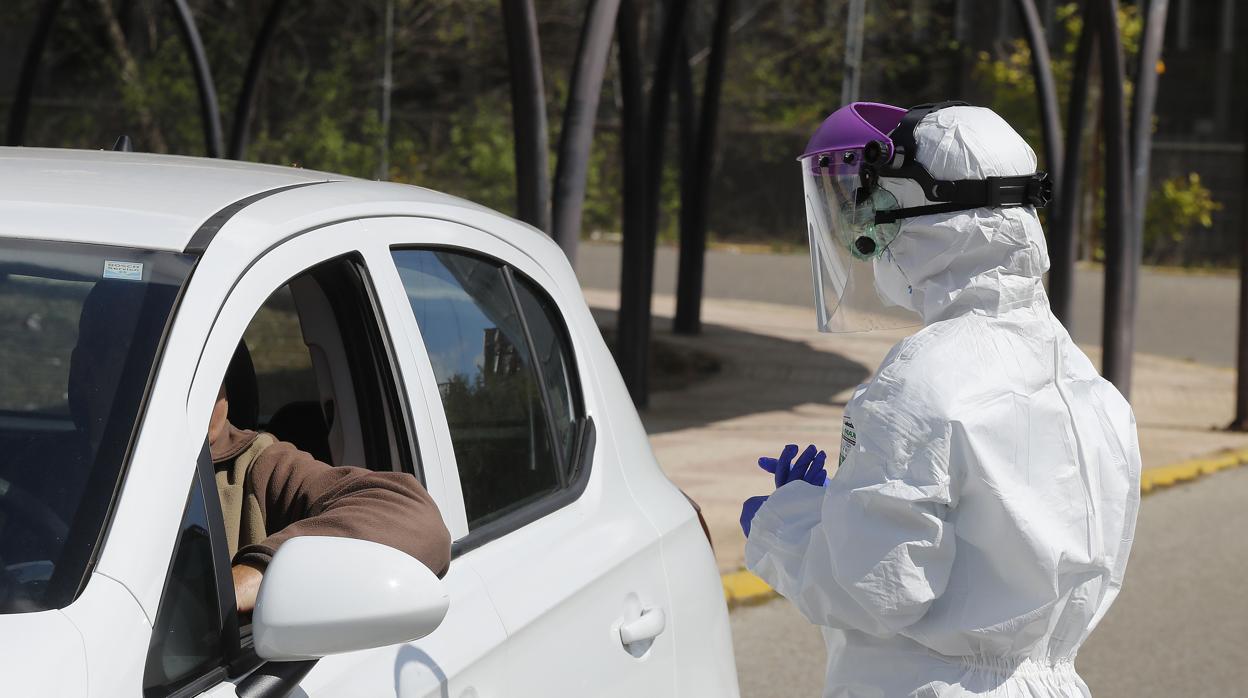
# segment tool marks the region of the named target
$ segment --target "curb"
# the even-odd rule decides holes
[[[764,602],[777,595],[775,591],[763,580],[747,570],[742,570],[722,575],[721,579],[726,602],[730,608]]]
[[[1179,462],[1171,465],[1145,469],[1141,474],[1141,494],[1145,495],[1154,491],[1193,481],[1220,471],[1248,464],[1248,449],[1222,451],[1205,457]],[[746,569],[721,575],[725,599],[730,609],[739,606],[762,603],[776,596],[776,592],[765,582]]]
[[[1162,467],[1145,469],[1141,474],[1141,494],[1147,494],[1155,490],[1191,481],[1230,468],[1248,464],[1248,449],[1222,451],[1205,457],[1189,460]]]

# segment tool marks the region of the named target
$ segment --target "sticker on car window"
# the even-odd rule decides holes
[[[142,281],[143,269],[143,264],[138,262],[119,261],[111,260],[105,260],[104,264],[103,275],[103,279],[114,279],[134,281]]]

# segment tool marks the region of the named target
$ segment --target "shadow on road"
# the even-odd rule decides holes
[[[701,426],[759,413],[788,411],[806,404],[838,405],[837,395],[858,385],[869,376],[870,368],[834,353],[814,349],[806,343],[714,324],[704,324],[702,335],[690,336],[672,334],[670,317],[654,317],[651,369],[651,403],[642,413],[647,431],[653,434]],[[594,306],[592,313],[610,343],[617,312]]]

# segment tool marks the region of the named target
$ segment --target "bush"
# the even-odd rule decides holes
[[[1214,200],[1209,189],[1203,185],[1199,174],[1193,172],[1186,175],[1167,179],[1151,192],[1146,206],[1143,236],[1143,256],[1145,261],[1152,264],[1163,263],[1182,263],[1183,242],[1197,227],[1208,229],[1213,226],[1212,213],[1223,208],[1221,203]]]

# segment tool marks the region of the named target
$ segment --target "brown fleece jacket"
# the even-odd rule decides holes
[[[441,577],[449,567],[450,537],[436,504],[414,476],[397,472],[377,472],[357,467],[331,466],[268,434],[238,429],[228,423],[222,436],[210,445],[233,562],[264,568],[284,541],[302,535],[350,537],[384,544],[413,555]]]

